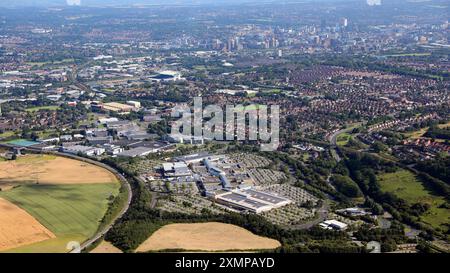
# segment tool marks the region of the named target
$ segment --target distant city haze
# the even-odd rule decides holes
[[[81,5],[81,0],[67,0],[67,4],[71,6],[77,6]]]
[[[367,4],[371,6],[380,5],[381,5],[381,0],[367,0]]]
[[[0,6],[65,6],[63,5],[77,6],[81,5],[88,6],[115,5],[154,5],[159,5],[166,4],[170,5],[177,4],[199,5],[216,4],[233,4],[255,2],[279,2],[275,0],[231,0],[18,0],[14,1],[4,0],[0,0]],[[356,0],[307,0],[304,2],[343,2],[354,1]],[[358,0],[362,2],[365,1],[370,5],[381,5],[381,0]],[[290,2],[288,1],[278,1],[281,2]]]

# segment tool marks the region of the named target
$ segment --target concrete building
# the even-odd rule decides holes
[[[335,220],[327,220],[323,222],[318,225],[324,229],[331,229],[338,230],[340,230],[338,231],[347,229],[348,225],[339,221]]]
[[[128,150],[126,150],[121,153],[117,154],[118,156],[123,157],[137,157],[146,156],[152,153],[154,153],[154,149],[145,147],[137,147],[139,148],[135,148]]]
[[[63,147],[62,150],[63,152],[72,154],[76,155],[81,153],[81,154],[89,156],[97,156],[101,155],[105,153],[105,149],[103,148],[92,147],[79,145],[73,145],[75,146],[71,146]]]
[[[192,172],[185,163],[180,162],[176,162],[174,163],[163,163],[162,168],[163,166],[164,176],[169,177],[174,177],[191,176]]]
[[[243,190],[237,190],[229,191],[225,190],[217,192],[212,198],[217,202],[235,209],[240,210],[249,211],[255,213],[259,213],[270,210],[290,204],[292,201],[288,199],[274,195],[274,194],[263,192],[252,189],[247,189]]]

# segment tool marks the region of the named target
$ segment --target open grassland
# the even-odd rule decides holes
[[[423,137],[423,136],[429,129],[429,127],[426,127],[419,130],[406,133],[402,134],[406,137],[410,139],[417,139]],[[437,127],[441,129],[443,129],[449,127],[450,127],[450,122],[449,122],[442,124],[438,124]]]
[[[413,139],[417,139],[421,137],[427,132],[428,128],[428,127],[424,128],[423,128],[419,130],[406,133],[403,134],[408,138]]]
[[[450,222],[450,210],[445,208],[439,207],[446,202],[444,197],[434,195],[434,194],[427,190],[423,184],[417,179],[413,173],[405,170],[401,170],[393,173],[386,173],[378,176],[382,191],[394,193],[398,197],[412,204],[417,203],[421,203],[430,205],[430,209],[420,217],[422,221],[436,228],[441,228],[444,230],[448,229],[444,226]]]
[[[52,110],[54,111],[59,109],[61,107],[57,106],[38,106],[40,107],[35,107],[27,108],[26,111],[29,112],[36,112],[42,110]]]
[[[75,61],[75,59],[71,58],[67,58],[59,61],[55,61],[37,62],[28,62],[27,64],[31,66],[40,67],[50,65],[56,65],[67,64],[74,63]]]
[[[11,186],[30,184],[50,184],[54,185],[65,184],[83,184],[106,183],[114,183],[118,181],[113,174],[102,168],[83,162],[62,157],[58,157],[49,155],[27,155],[16,160],[0,162],[0,188],[11,188]]]
[[[5,192],[0,192],[0,197],[4,198],[24,209],[42,224],[56,235],[57,239],[29,246],[34,250],[39,250],[41,246],[51,252],[65,251],[66,244],[71,241],[79,241],[80,243],[92,236],[97,230],[100,222],[107,210],[110,196],[117,196],[119,184],[108,183],[104,184],[54,185],[24,185]],[[28,245],[17,250],[17,252],[27,252]]]
[[[141,252],[176,249],[199,251],[216,251],[239,250],[273,249],[279,247],[280,243],[276,240],[258,236],[245,229],[234,225],[214,222],[207,223],[171,224],[162,227],[154,233],[143,243],[137,248],[136,252]]]
[[[102,241],[96,248],[89,252],[92,253],[123,253],[122,251],[111,244],[111,243],[106,241]]]
[[[7,200],[0,198],[0,252],[7,249],[19,247],[23,245],[47,240],[56,237],[53,233],[43,226],[38,221],[25,211]]]
[[[344,146],[349,142],[352,137],[350,134],[346,133],[341,133],[343,134],[338,135],[336,140],[336,144],[339,146]]]
[[[0,134],[0,138],[6,138],[11,137],[17,134],[15,133],[17,132],[11,131],[8,131],[4,132]]]

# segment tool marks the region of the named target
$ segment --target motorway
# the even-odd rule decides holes
[[[341,159],[336,148],[337,146],[337,136],[348,131],[351,131],[352,129],[347,128],[345,129],[339,130],[332,134],[329,138],[330,143],[331,145],[331,149],[335,150],[332,153],[333,158],[338,162],[342,161],[341,160]]]

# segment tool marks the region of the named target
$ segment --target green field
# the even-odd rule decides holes
[[[427,52],[423,52],[425,53],[401,53],[397,54],[385,55],[385,57],[416,57],[431,56],[431,53]]]
[[[57,238],[11,250],[9,252],[66,252],[66,244],[71,241],[77,241],[81,242],[87,239],[95,233],[108,207],[108,198],[112,195],[117,196],[120,184],[109,183],[108,184],[48,185],[24,185],[14,189],[0,193],[0,197],[9,200],[24,209],[55,234]]]
[[[7,131],[5,132],[0,134],[0,138],[6,138],[14,136],[16,133],[13,131]]]
[[[26,111],[29,112],[35,112],[41,110],[58,110],[59,108],[59,106],[39,106],[41,107],[37,107],[27,108]]]
[[[446,202],[444,197],[434,195],[429,191],[424,186],[416,177],[413,173],[405,170],[401,170],[393,173],[386,173],[378,176],[378,178],[382,191],[390,192],[411,204],[420,202],[431,206],[427,212],[421,216],[421,221],[429,224],[435,228],[441,228],[445,230],[445,224],[449,223],[450,217],[450,209],[440,208],[438,207]]]
[[[339,146],[345,146],[349,141],[352,137],[350,134],[346,133],[341,133],[343,134],[338,135],[336,139],[336,144]]]
[[[29,62],[27,63],[28,65],[41,67],[47,65],[56,65],[67,64],[75,62],[75,59],[71,58],[67,58],[59,61],[55,61],[39,62]]]

